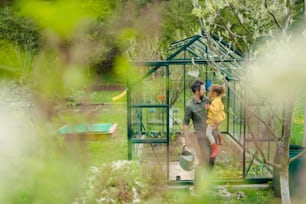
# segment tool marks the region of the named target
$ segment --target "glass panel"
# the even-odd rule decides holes
[[[159,173],[160,173],[160,175],[167,177],[168,170],[167,155],[167,144],[161,144],[145,143],[143,144],[133,144],[133,159],[135,159],[139,161],[142,165],[146,166],[145,168],[155,169],[156,171],[154,172]]]
[[[166,102],[166,84],[167,80],[165,73],[165,67],[160,67],[157,71],[152,74],[144,79],[140,81],[139,81],[132,86],[130,91],[131,93],[131,105],[146,104],[165,104]],[[148,71],[152,69],[152,68],[148,69],[146,70]]]
[[[131,109],[132,121],[131,120],[132,128],[132,138],[135,139],[166,139],[167,137],[167,108],[165,107],[162,108],[158,107],[145,107],[141,108],[133,108]]]

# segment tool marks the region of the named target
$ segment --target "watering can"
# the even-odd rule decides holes
[[[190,171],[194,168],[195,154],[193,149],[185,148],[188,146],[184,145],[180,154],[179,161],[179,163],[182,169],[187,170],[185,171]]]

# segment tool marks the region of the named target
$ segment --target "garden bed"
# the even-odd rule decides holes
[[[115,132],[117,128],[118,124],[116,123],[96,123],[94,124],[84,124],[66,125],[61,128],[60,127],[59,133],[63,135],[64,135],[66,141],[70,141],[75,140],[80,141],[85,140],[89,140],[94,141],[101,140],[110,139]]]

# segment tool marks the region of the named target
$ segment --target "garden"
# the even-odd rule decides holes
[[[34,0],[5,0],[0,2],[0,160],[0,203],[68,203],[75,204],[108,203],[306,203],[305,120],[305,58],[305,0],[274,1],[247,1],[233,0],[229,1],[173,0],[166,1],[136,0],[112,0],[98,1],[64,0],[56,1]],[[190,171],[183,170],[179,164],[180,154],[185,143],[182,129],[185,105],[191,97],[190,83],[198,77],[206,82],[207,97],[210,83],[221,83],[227,88],[223,100],[227,117],[221,128],[224,141],[212,170],[194,168]],[[292,147],[299,147],[296,153]]]

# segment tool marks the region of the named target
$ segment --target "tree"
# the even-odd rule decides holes
[[[191,14],[192,6],[189,1],[181,0],[170,0],[168,1],[162,1],[157,5],[159,9],[160,21],[161,26],[156,26],[155,24],[151,24],[155,31],[155,32],[146,33],[139,37],[132,40],[127,50],[127,53],[130,60],[137,61],[156,60],[154,61],[165,60],[169,55],[169,45],[174,42],[195,34],[200,29],[200,25],[198,24],[196,16]],[[180,71],[182,69],[173,68],[171,71],[171,75],[173,76],[173,80],[170,79],[170,106],[172,107],[178,99],[184,90],[183,78],[184,74]],[[195,77],[191,77],[187,74],[186,79],[189,84],[193,81]],[[163,69],[157,70],[157,76],[163,73]],[[155,8],[148,4],[143,7],[145,8],[150,6],[151,10]],[[150,15],[151,18],[156,18],[158,17]],[[195,67],[196,70],[201,68]],[[171,67],[177,66],[176,64]]]
[[[250,81],[249,71],[254,71],[248,64],[254,60],[258,59],[256,55],[264,53],[267,49],[260,46],[265,40],[269,40],[269,46],[276,46],[278,42],[285,46],[289,40],[297,18],[303,15],[305,2],[297,0],[273,1],[266,0],[262,1],[235,0],[227,1],[215,1],[211,0],[207,1],[202,1],[192,0],[194,8],[192,12],[199,18],[203,30],[216,33],[222,38],[228,40],[230,44],[244,52],[246,64],[244,66],[246,71],[244,75],[237,76],[244,85],[255,90],[261,95],[267,97],[266,93],[255,85],[253,87],[249,85]],[[274,117],[267,117],[263,115],[256,114],[253,110],[249,108],[247,98],[240,98],[243,103],[246,113],[245,121],[248,125],[248,130],[254,141],[254,143],[264,162],[279,170],[280,174],[281,193],[282,203],[291,203],[289,191],[288,172],[289,162],[297,158],[306,152],[302,152],[294,158],[289,159],[289,145],[291,134],[291,126],[294,103],[296,95],[292,94],[292,89],[286,89],[291,96],[282,99],[283,101],[282,105],[278,107],[271,105],[270,101],[265,102],[266,108]],[[278,148],[277,152],[279,155],[280,160],[276,163],[267,160],[263,150],[256,141],[256,136],[250,125],[250,118],[256,118],[265,128],[272,135],[276,138]],[[274,120],[278,120],[284,129],[281,134],[277,133],[274,126]],[[214,66],[218,72],[218,65],[213,62]],[[223,66],[228,66],[225,62]],[[288,60],[293,60],[296,58],[292,58]],[[290,45],[289,48],[294,49]],[[274,80],[265,78],[267,80]]]

